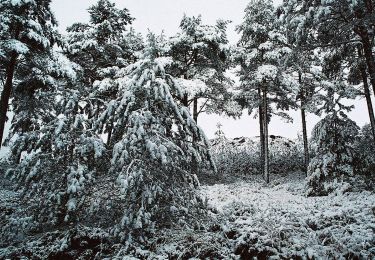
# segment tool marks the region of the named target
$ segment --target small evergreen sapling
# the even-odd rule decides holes
[[[327,195],[333,192],[343,192],[350,188],[350,180],[354,173],[354,143],[359,132],[359,128],[354,121],[347,116],[343,111],[350,111],[352,107],[343,105],[340,100],[345,97],[347,98],[354,95],[347,86],[338,83],[334,84],[326,82],[326,86],[327,91],[326,95],[320,95],[323,100],[323,106],[319,109],[325,112],[326,116],[313,128],[311,142],[315,148],[315,157],[311,160],[308,168],[307,185],[307,195],[312,196]]]

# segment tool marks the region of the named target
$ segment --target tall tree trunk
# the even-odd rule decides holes
[[[375,142],[375,119],[373,109],[370,92],[367,80],[367,74],[365,70],[364,69],[361,73],[362,75],[364,87],[364,90],[367,104],[369,116],[371,126],[372,134]]]
[[[263,90],[263,108],[264,136],[264,178],[267,184],[270,180],[269,173],[269,159],[268,140],[268,109],[267,94],[267,90],[265,87]]]
[[[264,121],[262,105],[261,103],[259,106],[259,121],[260,139],[260,145],[261,147],[260,156],[261,174],[264,175],[264,165],[265,159],[264,154],[265,156],[264,141]],[[262,100],[262,95],[261,90],[259,87],[258,90],[259,100]]]
[[[196,124],[197,124],[198,114],[198,99],[195,97],[193,100],[193,118]],[[197,174],[198,172],[198,164],[197,159],[193,156],[192,160],[191,171],[192,174]],[[193,137],[193,143],[197,142],[196,141],[196,139],[194,135]]]
[[[375,95],[375,61],[369,36],[368,31],[365,27],[363,27],[354,31],[361,37],[361,41],[363,46],[364,54],[366,61],[369,77],[370,75],[370,81]]]
[[[363,64],[362,63],[360,67],[361,75],[362,79],[364,88],[364,92],[367,104],[369,116],[371,127],[373,137],[374,143],[375,141],[375,120],[372,103],[371,98],[371,96],[368,83],[367,78],[366,66]],[[362,51],[361,50],[359,46],[358,50],[359,58],[362,59],[363,57]]]
[[[310,159],[309,152],[309,147],[307,133],[306,114],[305,107],[304,109],[305,101],[305,93],[301,93],[301,113],[302,125],[303,135],[304,151],[304,155],[305,173],[307,177],[307,172]],[[299,73],[299,83],[301,87],[302,85],[302,76],[300,72]],[[303,92],[303,89],[300,90]]]
[[[307,134],[306,117],[306,113],[304,108],[302,106],[301,109],[301,116],[302,120],[303,136],[304,150],[304,154],[305,172],[307,176],[307,172],[308,168],[310,159],[309,152],[309,147]]]
[[[9,100],[12,92],[13,84],[14,73],[15,71],[17,60],[18,55],[14,53],[11,57],[10,62],[6,69],[6,80],[1,94],[0,103],[0,148],[2,145],[4,135],[5,125],[7,117],[7,113],[9,106]]]

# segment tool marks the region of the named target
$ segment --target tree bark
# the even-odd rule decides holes
[[[193,100],[193,119],[197,125],[198,111],[198,100],[199,99],[195,98]],[[191,173],[193,174],[197,174],[198,172],[198,164],[197,160],[193,155],[191,166]],[[195,136],[193,134],[193,143],[195,143],[197,141]]]
[[[196,124],[197,124],[198,114],[198,98],[195,97],[193,100],[193,118]]]
[[[361,41],[363,46],[364,54],[366,61],[368,73],[370,77],[370,81],[375,95],[375,61],[373,53],[369,35],[368,34],[368,30],[365,28],[361,28],[355,31],[361,37]]]
[[[307,172],[309,164],[310,159],[309,152],[309,147],[307,133],[306,118],[306,114],[305,110],[302,104],[301,111],[302,122],[303,134],[304,150],[304,154],[305,172],[307,177]]]
[[[264,155],[265,155],[264,150],[264,126],[263,113],[262,104],[260,104],[259,107],[259,121],[260,139],[260,145],[261,147],[260,156],[261,174],[264,175],[264,164],[265,160]],[[259,87],[258,90],[259,100],[262,100],[262,95],[261,90]]]
[[[113,127],[113,123],[111,123],[113,122],[109,123],[108,128],[108,135],[107,142],[107,146],[110,146],[111,142]]]
[[[306,114],[305,107],[304,109],[305,101],[305,94],[303,93],[301,93],[301,111],[302,125],[303,135],[304,151],[304,155],[305,173],[307,177],[307,172],[310,159],[309,152],[309,147],[307,133]],[[299,74],[299,83],[301,87],[302,85],[302,76],[300,72]],[[300,90],[303,91],[303,89]]]
[[[264,135],[264,178],[267,184],[268,183],[270,182],[269,171],[269,159],[268,140],[268,109],[267,94],[267,90],[265,87],[263,90],[263,115]]]
[[[185,107],[188,107],[189,106],[188,101],[188,94],[187,93],[185,94],[184,95],[182,102]]]
[[[15,71],[17,60],[18,55],[14,53],[11,57],[10,62],[6,69],[6,80],[1,94],[0,103],[0,147],[2,146],[4,134],[6,119],[7,121],[7,113],[9,106],[9,100],[12,92],[13,84],[14,73]]]
[[[369,87],[367,79],[366,66],[361,64],[360,68],[361,74],[362,79],[364,88],[364,92],[367,104],[370,122],[373,137],[374,143],[375,141],[375,119],[373,109]],[[358,47],[358,53],[361,60],[363,57],[361,50]]]
[[[367,81],[367,75],[365,70],[364,69],[361,73],[362,75],[364,87],[364,90],[367,104],[369,116],[371,126],[372,134],[375,142],[375,119],[373,109],[370,92],[369,87]]]

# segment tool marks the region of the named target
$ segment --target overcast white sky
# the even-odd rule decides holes
[[[234,30],[235,26],[241,23],[243,16],[243,12],[249,0],[145,0],[112,0],[120,8],[128,8],[132,16],[136,19],[133,24],[133,28],[145,35],[149,29],[157,34],[164,30],[166,36],[171,36],[177,32],[180,21],[184,13],[195,16],[201,14],[202,18],[205,23],[213,24],[219,18],[233,21],[228,30],[228,38],[233,44],[238,40],[238,36]],[[198,123],[205,131],[209,138],[213,137],[216,130],[216,124],[220,121],[223,125],[223,130],[228,137],[249,136],[249,137],[259,135],[258,121],[251,116],[245,115],[240,120],[235,120],[215,115],[203,115],[198,118]],[[59,28],[63,32],[65,28],[75,22],[87,22],[89,18],[87,8],[96,2],[96,0],[52,0],[52,8],[59,23]],[[301,122],[299,110],[290,112],[294,119],[293,124],[283,122],[277,118],[273,118],[270,124],[270,134],[279,135],[291,138],[297,137],[297,133],[301,131]],[[355,102],[356,108],[350,115],[352,119],[362,126],[369,121],[365,100],[362,99]],[[314,124],[320,119],[313,115],[308,115],[307,121],[309,130],[309,134]],[[283,1],[281,0],[275,0],[276,5]]]

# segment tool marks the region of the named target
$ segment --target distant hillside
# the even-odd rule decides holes
[[[253,149],[258,146],[260,142],[260,137],[258,136],[254,136],[256,137],[247,137],[225,138],[219,138],[211,139],[211,144],[213,148],[213,150],[220,147],[220,146],[224,145],[229,149],[230,147],[238,149]],[[270,135],[269,137],[269,141],[270,149],[280,148],[281,149],[286,148],[290,148],[296,145],[298,141],[296,140],[292,140],[285,137],[280,136]]]

